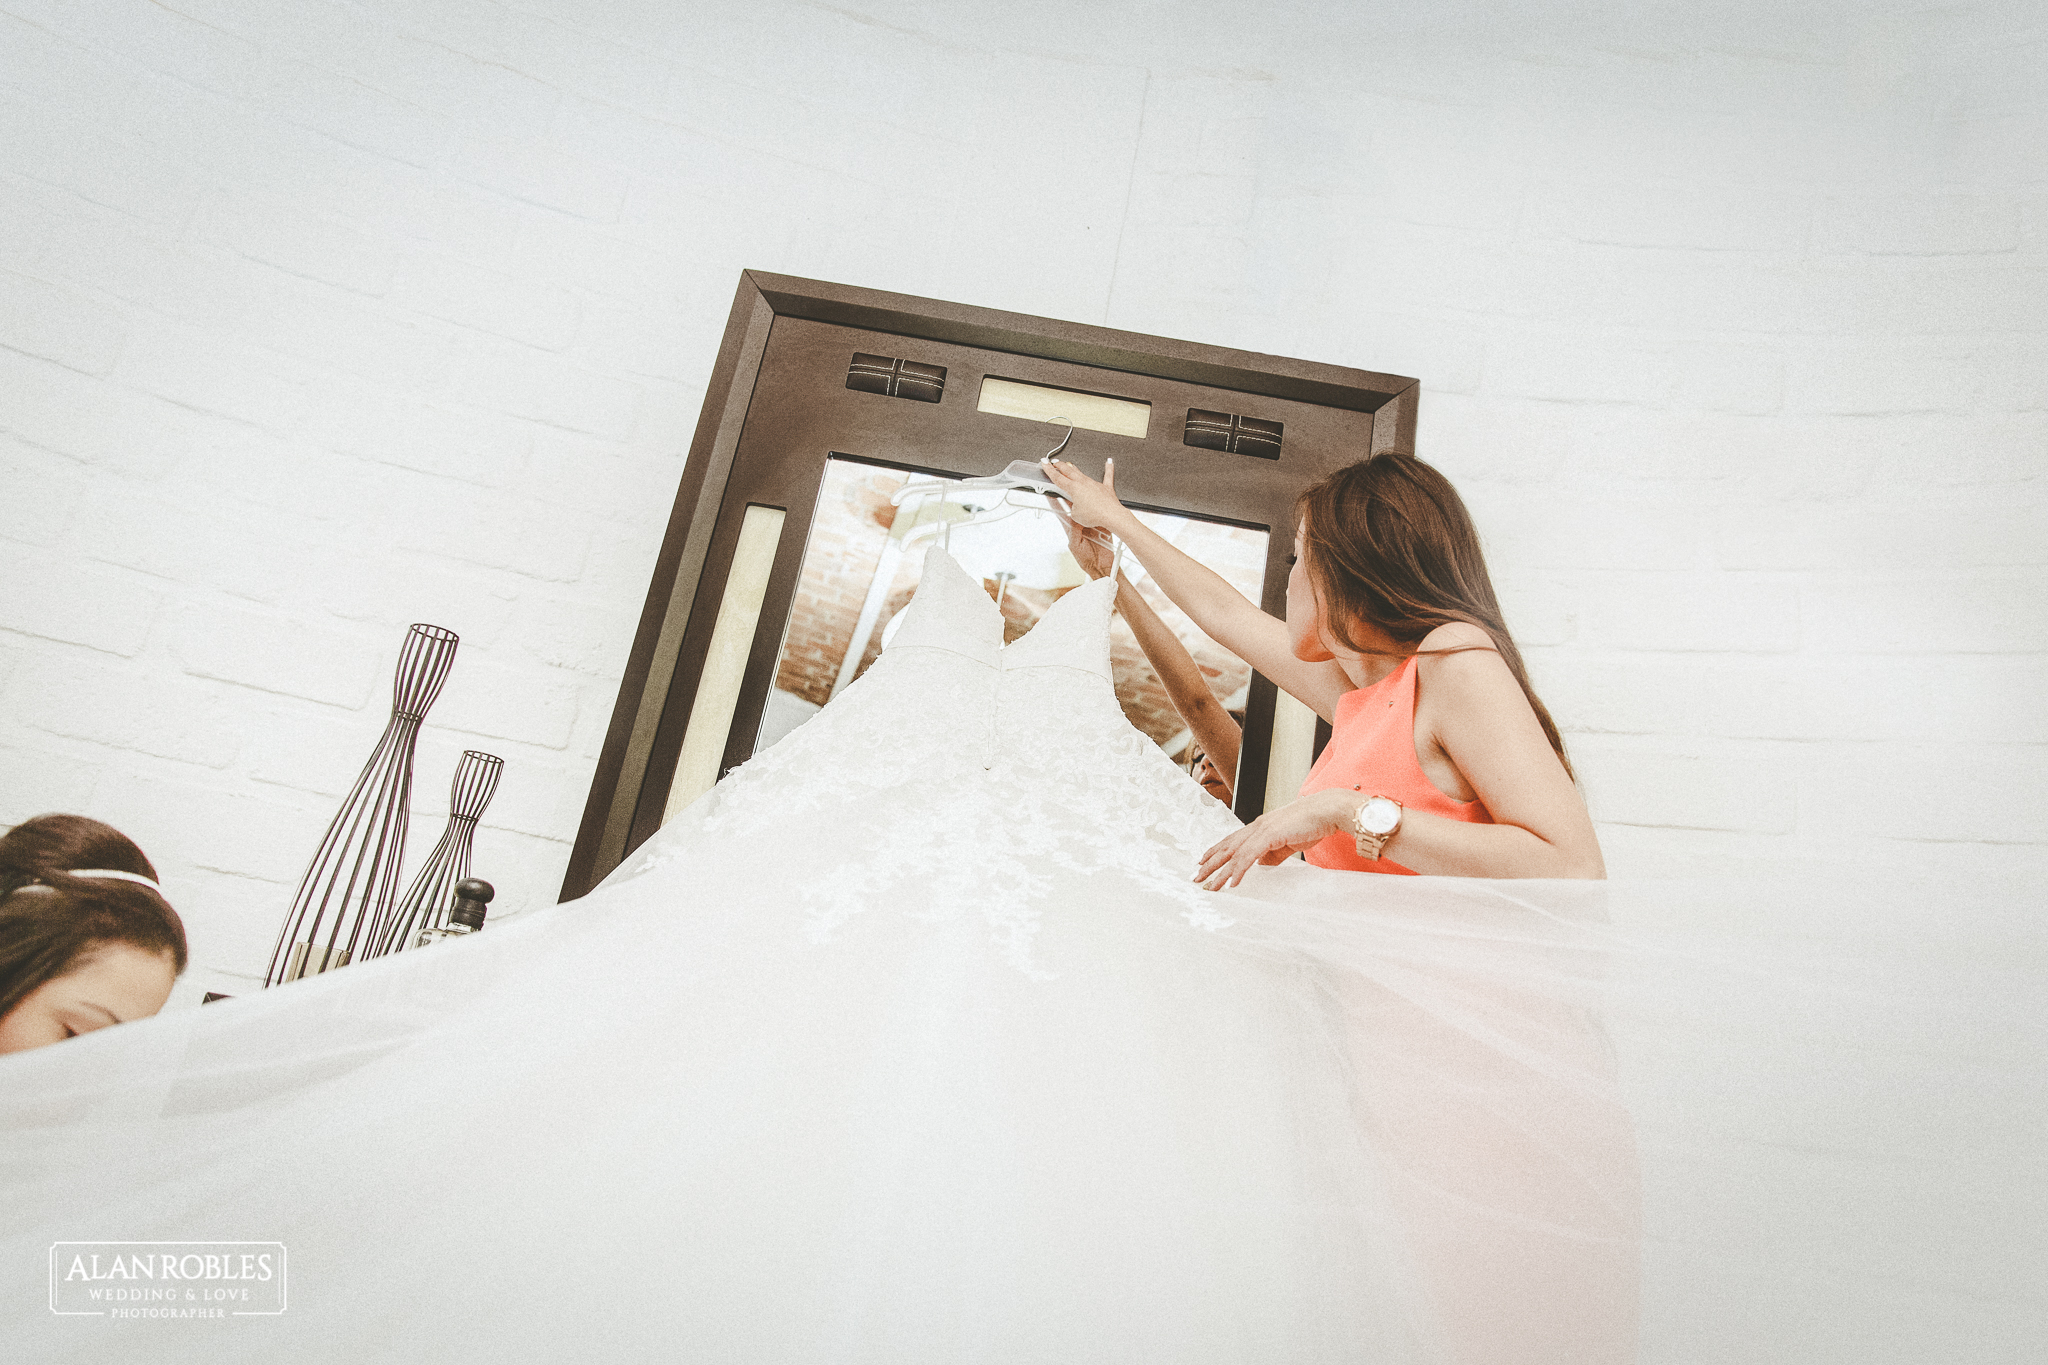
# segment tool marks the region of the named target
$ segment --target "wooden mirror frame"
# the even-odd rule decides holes
[[[673,775],[682,722],[689,714],[704,660],[685,656],[684,640],[719,604],[725,574],[705,572],[769,339],[779,318],[805,319],[865,331],[1163,380],[1358,414],[1355,434],[1339,448],[1289,450],[1280,460],[1248,460],[1238,471],[1230,505],[1206,506],[1204,497],[1148,486],[1144,458],[1119,462],[1119,486],[1134,506],[1266,526],[1278,542],[1269,552],[1264,609],[1283,613],[1292,504],[1302,489],[1345,463],[1385,450],[1414,451],[1418,388],[1414,379],[831,283],[743,270],[652,578],[562,888],[562,901],[585,895],[659,825]],[[1255,814],[1262,807],[1274,704],[1273,684],[1255,672],[1248,699],[1238,810]],[[1146,446],[1179,447],[1182,427],[1177,413],[1157,413]],[[778,641],[783,623],[762,617]]]

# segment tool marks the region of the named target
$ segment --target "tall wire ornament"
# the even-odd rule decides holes
[[[297,890],[276,945],[265,982],[267,987],[344,965],[372,947],[375,933],[391,916],[409,820],[413,763],[419,727],[449,674],[459,641],[457,633],[438,626],[415,623],[408,630],[394,677],[392,712],[384,734],[325,834]]]
[[[407,949],[420,929],[445,926],[453,900],[453,885],[469,876],[473,840],[479,819],[496,791],[505,762],[501,757],[477,751],[464,751],[451,783],[449,814],[446,829],[375,942],[374,956]]]

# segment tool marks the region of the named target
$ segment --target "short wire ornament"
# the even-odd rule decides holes
[[[418,729],[449,674],[459,641],[455,631],[416,622],[408,630],[394,677],[393,709],[384,734],[326,832],[296,892],[271,960],[265,983],[270,986],[341,966],[370,951],[377,930],[390,921],[410,815],[410,793]]]
[[[469,876],[474,835],[479,820],[496,791],[505,762],[501,757],[477,751],[464,751],[451,783],[450,810],[445,830],[375,943],[375,956],[406,949],[421,929],[445,926],[454,898],[453,885]]]

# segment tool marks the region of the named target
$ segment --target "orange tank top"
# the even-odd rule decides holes
[[[1414,732],[1417,658],[1411,655],[1397,671],[1377,683],[1344,694],[1336,704],[1331,737],[1302,786],[1302,794],[1339,787],[1355,788],[1364,797],[1382,794],[1400,803],[1408,811],[1420,811],[1473,823],[1494,823],[1480,801],[1458,802],[1440,792],[1425,774],[1416,755]],[[1308,862],[1326,868],[1404,875],[1418,875],[1388,858],[1370,862],[1357,855],[1354,835],[1343,829],[1306,850]]]

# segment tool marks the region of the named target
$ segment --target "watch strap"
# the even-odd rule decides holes
[[[1381,858],[1383,849],[1392,836],[1392,832],[1385,834],[1372,834],[1354,830],[1355,849],[1359,857],[1371,861],[1376,861]]]
[[[1375,862],[1382,857],[1384,848],[1400,829],[1401,819],[1405,814],[1405,807],[1399,802],[1379,794],[1367,795],[1354,809],[1351,820],[1356,854],[1363,859]],[[1366,831],[1362,819],[1364,808],[1374,800],[1387,800],[1395,806],[1398,813],[1394,827],[1382,833]]]

